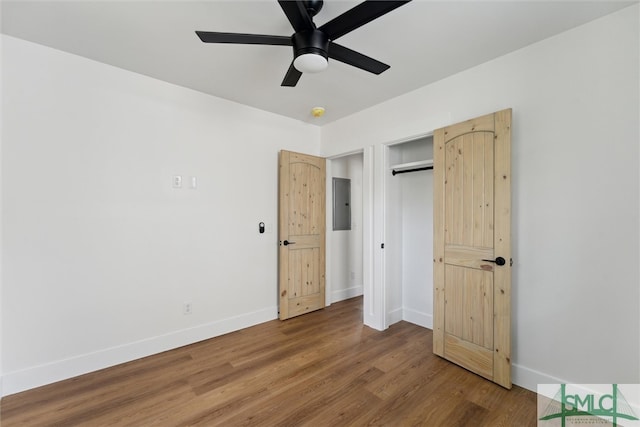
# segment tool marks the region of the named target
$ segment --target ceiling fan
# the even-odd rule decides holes
[[[328,58],[336,60],[375,74],[379,74],[387,70],[390,66],[360,53],[333,42],[338,38],[407,3],[412,0],[393,1],[367,0],[319,27],[315,25],[312,19],[323,7],[323,0],[301,0],[295,1],[277,0],[295,31],[292,36],[196,31],[199,38],[206,43],[222,43],[293,46],[294,58],[280,86],[295,87],[303,72],[310,73],[323,71],[328,65]]]

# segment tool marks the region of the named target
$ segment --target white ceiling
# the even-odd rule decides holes
[[[3,33],[240,103],[318,125],[330,122],[572,28],[636,2],[595,1],[440,1],[415,0],[339,39],[338,43],[391,65],[389,70],[377,76],[335,61],[330,61],[329,70],[318,74],[304,74],[295,88],[279,86],[294,54],[290,47],[245,45],[203,44],[195,34],[195,30],[283,35],[292,35],[293,29],[276,1],[186,1],[21,1],[2,1],[2,29]],[[323,9],[313,20],[319,27],[360,2],[326,0]],[[324,106],[328,112],[322,119],[314,119],[309,111],[315,106]]]

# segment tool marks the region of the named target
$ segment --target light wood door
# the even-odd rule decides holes
[[[282,320],[310,312],[325,307],[325,177],[326,163],[324,158],[282,150],[280,154],[279,165],[279,315]]]
[[[511,388],[511,317],[510,166],[511,110],[509,109],[437,130],[434,134],[434,310],[433,349],[434,353],[466,368],[506,388]]]

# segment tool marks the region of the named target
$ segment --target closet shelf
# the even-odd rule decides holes
[[[390,169],[398,170],[415,168],[427,166],[433,166],[433,161],[434,160],[430,159],[429,160],[425,160],[405,163],[393,165],[388,168]]]

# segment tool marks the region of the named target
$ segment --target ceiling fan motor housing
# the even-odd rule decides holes
[[[328,59],[328,53],[329,40],[326,34],[321,31],[315,29],[310,31],[304,31],[295,33],[292,37],[293,48],[295,57],[305,54],[316,54]]]
[[[299,31],[292,36],[292,43],[294,51],[294,56],[293,67],[301,73],[315,73],[320,72],[326,69],[328,65],[328,54],[329,40],[326,34],[316,29],[305,31]]]

